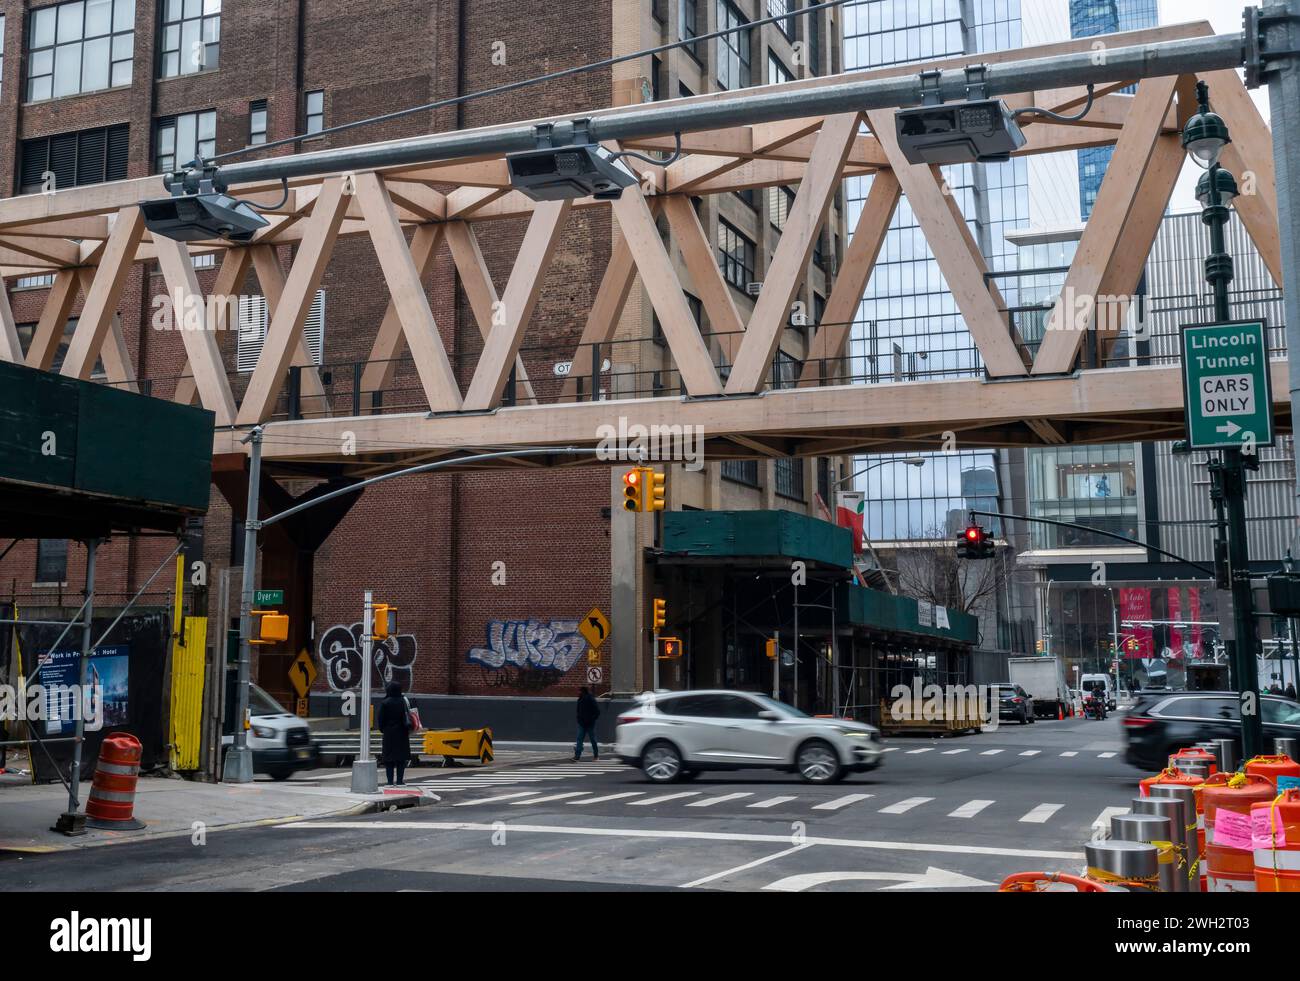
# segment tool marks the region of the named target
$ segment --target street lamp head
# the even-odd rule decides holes
[[[1197,87],[1199,108],[1197,112],[1188,119],[1182,134],[1182,145],[1200,167],[1208,169],[1216,165],[1223,150],[1231,141],[1227,125],[1221,117],[1210,109],[1208,84],[1200,82]]]
[[[1225,207],[1231,206],[1235,198],[1240,194],[1237,182],[1231,172],[1220,167],[1212,171],[1207,171],[1199,179],[1196,190],[1196,198],[1203,207],[1210,207],[1212,203],[1210,190],[1211,186],[1210,182],[1212,175],[1219,195],[1219,204]]]
[[[918,468],[923,468],[927,462],[925,458],[911,458],[905,461],[910,466]]]

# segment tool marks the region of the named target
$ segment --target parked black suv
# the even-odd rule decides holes
[[[1140,692],[1135,704],[1121,721],[1127,742],[1126,761],[1147,771],[1156,772],[1166,767],[1169,755],[1196,743],[1221,738],[1233,738],[1236,742],[1239,759],[1241,754],[1241,731],[1238,694],[1234,692],[1174,691]],[[1300,738],[1300,703],[1278,696],[1264,695],[1261,699],[1261,710],[1267,751],[1272,751],[1272,739],[1279,737]]]
[[[1032,698],[1021,686],[1009,683],[999,683],[992,687],[996,688],[999,700],[999,720],[1016,720],[1022,725],[1035,722],[1035,712]]]

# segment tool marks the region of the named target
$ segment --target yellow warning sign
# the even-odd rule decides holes
[[[304,647],[291,663],[289,670],[289,680],[300,698],[304,698],[310,690],[312,685],[318,676],[318,671],[313,659]]]
[[[610,623],[599,608],[593,608],[579,625],[579,630],[586,639],[593,650],[598,649],[608,637],[610,632]]]

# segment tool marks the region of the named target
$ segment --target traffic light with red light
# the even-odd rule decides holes
[[[647,476],[647,468],[635,467],[624,474],[624,510],[632,512],[641,512],[646,510],[647,497],[646,492]]]
[[[992,538],[985,529],[977,525],[971,525],[958,537],[957,548],[957,557],[965,559],[985,559],[993,557],[995,552],[995,545]]]

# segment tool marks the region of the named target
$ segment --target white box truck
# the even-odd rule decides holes
[[[1029,656],[1008,658],[1010,681],[1024,689],[1033,699],[1036,717],[1056,719],[1069,708],[1070,696],[1061,662],[1054,656]]]

